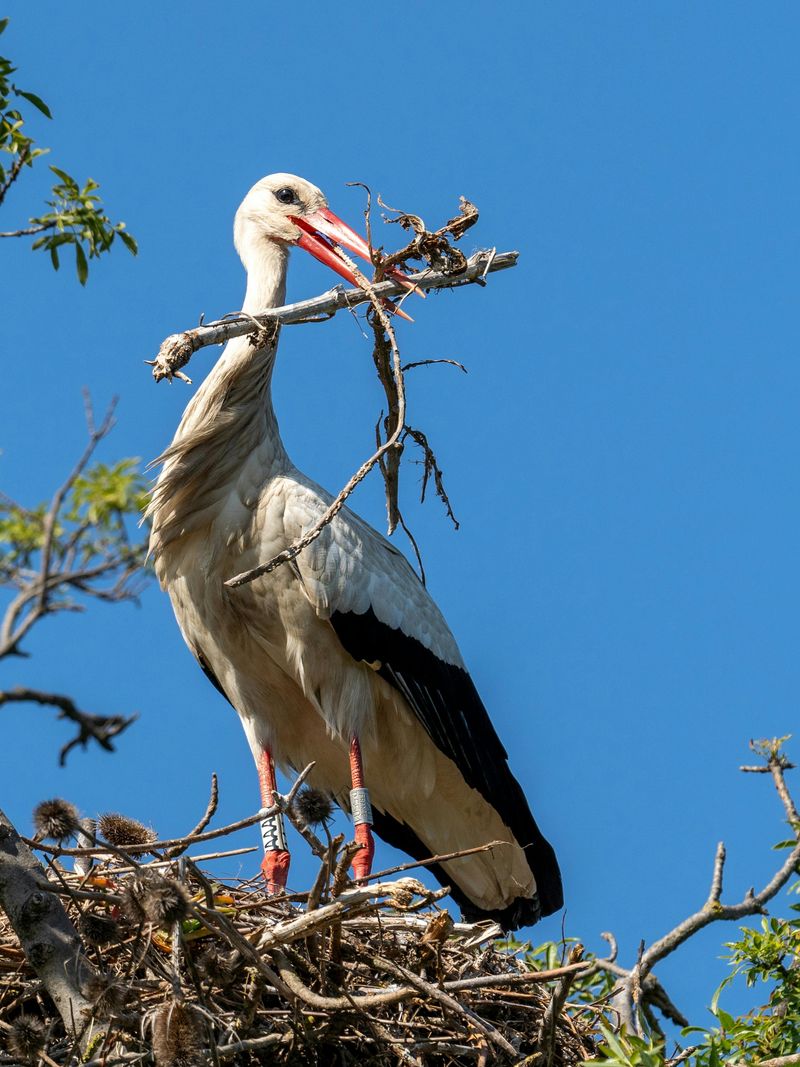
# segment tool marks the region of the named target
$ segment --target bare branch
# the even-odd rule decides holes
[[[114,752],[112,740],[138,719],[136,715],[126,717],[119,715],[108,716],[96,715],[81,711],[69,697],[24,687],[16,687],[12,690],[0,691],[0,706],[10,703],[28,702],[55,707],[59,709],[58,719],[65,719],[75,724],[78,728],[78,734],[61,748],[59,763],[63,766],[70,751],[79,744],[85,749],[90,741],[94,741],[107,751]]]
[[[638,1032],[638,1022],[635,1011],[641,989],[645,988],[652,968],[705,926],[717,921],[733,921],[752,915],[766,913],[766,906],[800,868],[800,823],[797,819],[797,810],[785,781],[784,773],[791,765],[780,751],[781,738],[770,741],[751,742],[751,748],[766,759],[766,766],[740,768],[749,773],[771,773],[777,791],[797,838],[797,843],[767,884],[757,894],[751,889],[739,903],[725,905],[721,901],[726,854],[724,844],[720,841],[716,850],[709,894],[702,908],[679,923],[667,934],[642,951],[634,967],[628,971],[616,965],[603,966],[621,977],[614,994],[614,1002],[623,1022],[633,1032]],[[659,998],[651,1001],[670,1018],[682,1017],[661,988]]]
[[[146,851],[152,851],[176,848],[218,838],[248,827],[259,822],[268,815],[285,810],[291,803],[295,790],[299,788],[314,766],[313,762],[298,776],[289,794],[285,797],[278,796],[274,805],[261,809],[255,814],[215,830],[192,834],[177,838],[147,842]],[[71,848],[49,845],[26,838],[22,838],[25,843],[38,850],[46,852],[54,856],[81,856],[104,855],[110,850],[108,845],[86,848]],[[121,848],[142,851],[141,843],[122,845]]]
[[[54,493],[43,517],[27,511],[29,518],[41,521],[41,543],[37,571],[15,567],[10,575],[5,570],[2,577],[3,583],[15,585],[21,590],[7,606],[0,627],[0,658],[20,653],[20,643],[39,619],[51,612],[80,609],[68,599],[56,601],[52,596],[57,590],[66,587],[87,596],[113,601],[127,599],[137,594],[128,584],[141,569],[144,554],[140,546],[130,546],[122,529],[119,550],[113,553],[98,551],[99,562],[85,562],[75,570],[76,554],[91,523],[80,523],[63,542],[56,537],[65,500],[86,468],[98,445],[112,429],[116,399],[111,402],[100,425],[95,425],[88,396],[84,394],[89,438],[85,449],[68,477]],[[97,587],[96,578],[115,575],[117,579],[107,588]]]
[[[41,551],[39,608],[42,613],[46,609],[51,552],[56,521],[65,497],[85,468],[100,441],[109,433],[113,426],[113,415],[117,402],[117,398],[113,398],[99,428],[95,427],[88,394],[84,390],[84,403],[87,414],[87,425],[89,432],[89,440],[81,456],[67,479],[56,491],[52,498],[48,511],[45,515],[43,541]]]
[[[195,839],[206,827],[217,810],[219,798],[218,779],[216,773],[212,773],[210,793],[209,800],[205,812],[193,830],[187,835],[187,839]],[[190,842],[167,852],[168,858],[173,859],[181,855],[190,846]]]
[[[253,317],[245,317],[238,314],[169,336],[163,342],[156,358],[152,363],[155,381],[177,377],[177,371],[188,363],[193,353],[206,346],[224,343],[234,337],[245,336],[253,331]],[[269,309],[254,317],[262,327],[272,323],[290,324],[302,322],[310,317],[321,315],[332,315],[341,309],[351,309],[371,299],[361,288],[344,289],[338,287],[316,297],[274,309]],[[457,276],[427,270],[409,275],[409,280],[423,290],[461,287],[478,281],[485,269],[489,253],[477,252],[468,259],[465,271]],[[400,283],[391,280],[374,284],[373,294],[379,298],[401,295],[408,291]],[[515,250],[494,255],[489,274],[516,266],[519,254]]]
[[[0,204],[2,204],[9,190],[18,177],[24,165],[30,161],[30,150],[29,146],[22,146],[18,154],[8,172],[6,179],[0,187]],[[13,232],[8,234],[2,234],[2,236],[16,236],[21,234]]]
[[[706,904],[706,908],[712,908],[719,904],[723,886],[723,880],[724,866],[726,858],[726,850],[723,842],[719,842],[717,848],[711,885],[709,895]]]
[[[56,224],[54,221],[49,223],[36,225],[12,231],[8,231],[0,232],[0,238],[10,238],[35,235],[44,231],[53,229]]]
[[[543,1016],[536,1042],[539,1050],[544,1056],[545,1067],[550,1067],[553,1061],[556,1049],[556,1027],[558,1019],[566,1003],[570,988],[577,976],[577,971],[572,971],[559,979],[552,994],[547,1008]],[[570,964],[576,964],[581,961],[584,950],[582,945],[573,945],[568,959]]]

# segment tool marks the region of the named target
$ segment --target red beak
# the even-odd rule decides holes
[[[303,231],[296,244],[351,283],[358,286],[357,280],[334,246],[338,244],[371,263],[370,249],[365,240],[327,208],[322,208],[313,214],[302,217],[291,216],[291,220]],[[424,293],[398,270],[392,269],[388,274],[410,291],[415,291],[424,297]],[[413,321],[407,314],[388,300],[384,300],[384,305],[394,313],[409,321]]]

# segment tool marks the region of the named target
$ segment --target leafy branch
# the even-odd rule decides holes
[[[49,251],[53,267],[57,270],[60,266],[59,249],[71,245],[75,251],[77,275],[82,286],[87,281],[90,259],[97,258],[109,250],[117,236],[134,256],[138,250],[136,241],[126,229],[124,222],[114,223],[104,212],[102,202],[97,192],[99,184],[90,178],[82,185],[64,170],[51,165],[51,170],[59,180],[52,188],[52,198],[46,201],[49,211],[29,219],[30,225],[0,232],[0,238],[36,236],[31,248]],[[26,166],[31,167],[37,158],[47,153],[48,149],[36,147],[34,139],[25,132],[25,118],[16,101],[23,99],[47,119],[53,119],[49,107],[36,93],[18,88],[11,79],[16,69],[7,58],[0,56],[0,152],[12,157],[8,167],[0,166],[0,205]],[[0,34],[6,29],[9,19],[1,19]]]
[[[147,489],[135,459],[124,459],[110,465],[92,461],[96,448],[113,428],[113,401],[100,424],[96,426],[90,402],[86,397],[88,443],[72,471],[48,501],[30,508],[0,494],[0,585],[14,591],[0,622],[0,658],[26,655],[20,645],[36,623],[50,614],[84,611],[87,599],[116,603],[136,598],[144,581],[145,544],[131,541],[126,524],[141,514]],[[93,741],[112,751],[111,740],[135,720],[119,716],[97,716],[81,711],[69,697],[20,688],[0,692],[0,705],[31,701],[59,708],[59,716],[78,725],[78,735],[61,750],[62,765],[71,748]]]

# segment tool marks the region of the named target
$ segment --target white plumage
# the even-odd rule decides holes
[[[231,341],[187,408],[174,439],[159,461],[164,464],[147,513],[152,523],[151,550],[186,643],[240,715],[256,761],[266,750],[285,771],[316,761],[312,782],[348,807],[350,740],[359,738],[378,834],[422,858],[499,839],[509,845],[479,855],[450,862],[437,872],[469,914],[489,914],[512,928],[561,907],[560,877],[552,850],[538,831],[442,615],[402,554],[347,508],[294,561],[242,587],[228,590],[223,581],[272,557],[315,525],[332,497],[294,467],[282,444],[269,393],[276,343],[259,348],[242,338]],[[284,301],[288,250],[323,216],[331,218],[320,190],[293,175],[277,174],[256,183],[236,214],[235,241],[249,278],[243,310],[253,314]]]

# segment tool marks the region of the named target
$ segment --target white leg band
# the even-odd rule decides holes
[[[263,847],[265,852],[276,851],[287,851],[283,817],[279,811],[261,820],[260,824]]]
[[[373,821],[368,788],[355,788],[350,790],[350,802],[352,818],[354,824],[365,824],[372,825]]]

